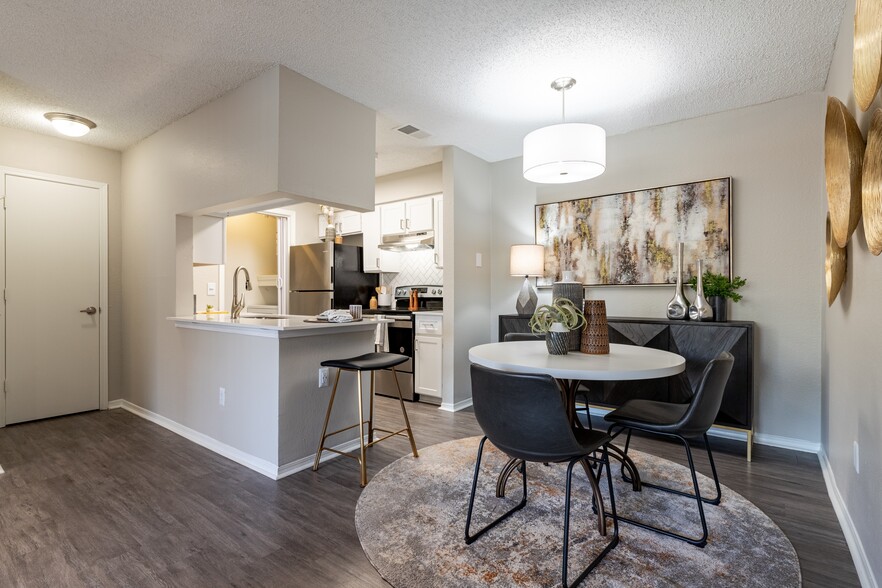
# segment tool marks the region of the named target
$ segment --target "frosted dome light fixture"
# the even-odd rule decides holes
[[[562,93],[562,123],[544,127],[527,134],[523,142],[523,177],[531,182],[555,184],[578,182],[600,176],[606,169],[606,137],[605,130],[599,126],[585,123],[565,123],[565,92],[577,83],[573,78],[565,77],[553,81],[550,87]]]
[[[50,112],[43,115],[53,126],[57,131],[67,136],[74,137],[80,137],[86,134],[92,129],[96,128],[97,124],[88,119],[78,116],[66,113],[56,112]]]

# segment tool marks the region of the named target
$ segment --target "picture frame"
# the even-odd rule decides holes
[[[587,286],[662,286],[676,283],[677,274],[677,243],[684,242],[684,282],[695,273],[696,262],[701,259],[706,270],[732,277],[732,215],[731,211],[732,177],[707,180],[535,205],[535,242],[545,247],[545,275],[537,280],[537,287],[547,287],[562,279],[562,271],[573,271],[576,280]]]

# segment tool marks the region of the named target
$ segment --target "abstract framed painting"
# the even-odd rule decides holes
[[[732,277],[732,250],[731,177],[695,182],[537,205],[535,209],[536,243],[545,246],[545,274],[537,284],[546,287],[561,279],[563,271],[574,271],[576,280],[588,286],[665,285],[676,282],[676,252],[679,241],[684,243],[684,281],[694,274],[697,260],[701,259],[706,270]]]

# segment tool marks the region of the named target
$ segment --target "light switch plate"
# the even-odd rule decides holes
[[[475,260],[476,267],[478,268],[482,267],[482,254],[480,253],[476,253]]]
[[[216,295],[217,285],[215,282],[208,282],[207,285],[207,295],[210,296],[214,296]]]

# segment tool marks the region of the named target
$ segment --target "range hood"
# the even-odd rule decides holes
[[[413,233],[390,235],[384,236],[382,243],[378,247],[379,249],[397,252],[402,252],[429,249],[434,248],[434,231],[422,231]]]

